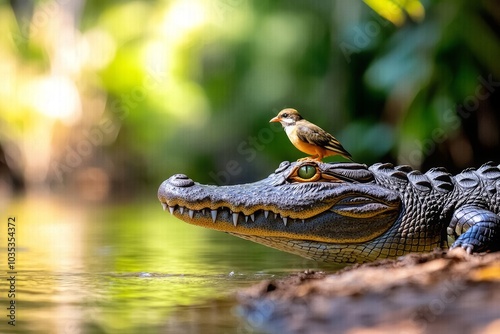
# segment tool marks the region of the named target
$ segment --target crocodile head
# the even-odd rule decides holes
[[[298,162],[283,162],[269,177],[253,183],[227,186],[201,185],[182,174],[174,175],[162,183],[158,191],[158,197],[164,208],[169,210],[171,214],[188,223],[230,233],[237,236],[312,259],[337,262],[362,262],[370,259],[370,254],[377,246],[373,241],[381,236],[392,227],[402,212],[401,200],[398,193],[376,183],[373,174],[365,165],[354,163],[325,163],[309,160]]]

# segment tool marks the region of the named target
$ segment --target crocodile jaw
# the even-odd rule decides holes
[[[347,184],[318,183],[274,185],[272,178],[249,184],[222,187],[201,185],[181,174],[177,174],[163,182],[158,192],[158,197],[164,208],[178,218],[188,223],[234,234],[238,236],[257,236],[263,238],[285,238],[291,240],[305,240],[328,243],[359,243],[374,239],[388,230],[400,214],[401,206],[399,197],[393,193],[375,185],[361,194],[353,191],[353,187]]]

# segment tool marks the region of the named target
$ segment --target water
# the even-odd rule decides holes
[[[280,277],[299,270],[318,268],[317,263],[246,241],[223,233],[189,225],[164,212],[154,198],[147,202],[106,205],[83,205],[69,199],[57,199],[40,196],[31,196],[9,204],[0,224],[0,272],[3,278],[8,273],[6,236],[8,217],[16,216],[16,327],[8,325],[8,287],[2,278],[0,298],[0,333],[257,333],[237,314],[233,292],[262,280]]]

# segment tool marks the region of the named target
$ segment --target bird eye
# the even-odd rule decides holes
[[[284,113],[283,115],[282,113],[282,117],[286,118],[290,115],[288,113]]]
[[[303,179],[309,179],[313,178],[316,174],[316,169],[314,166],[308,165],[303,165],[305,166],[301,166],[298,171],[298,176]]]

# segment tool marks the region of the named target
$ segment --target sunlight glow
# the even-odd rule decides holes
[[[180,1],[174,2],[166,14],[163,25],[163,33],[169,38],[175,41],[182,39],[193,30],[202,26],[208,20],[207,10],[201,2],[195,1]]]
[[[68,124],[71,124],[79,119],[81,112],[81,104],[79,92],[73,81],[67,77],[51,75],[30,82],[25,96],[29,97],[31,106],[40,113],[55,119],[58,119]]]
[[[85,64],[94,70],[99,70],[105,68],[114,59],[116,52],[116,45],[115,41],[109,33],[102,29],[96,28],[86,32],[83,36],[83,46],[85,58]]]
[[[159,40],[153,40],[146,44],[143,50],[143,59],[144,65],[146,69],[147,74],[156,82],[161,82],[165,81],[165,77],[167,72],[167,62],[174,56],[170,53],[174,53],[171,47],[170,49],[167,44]]]

